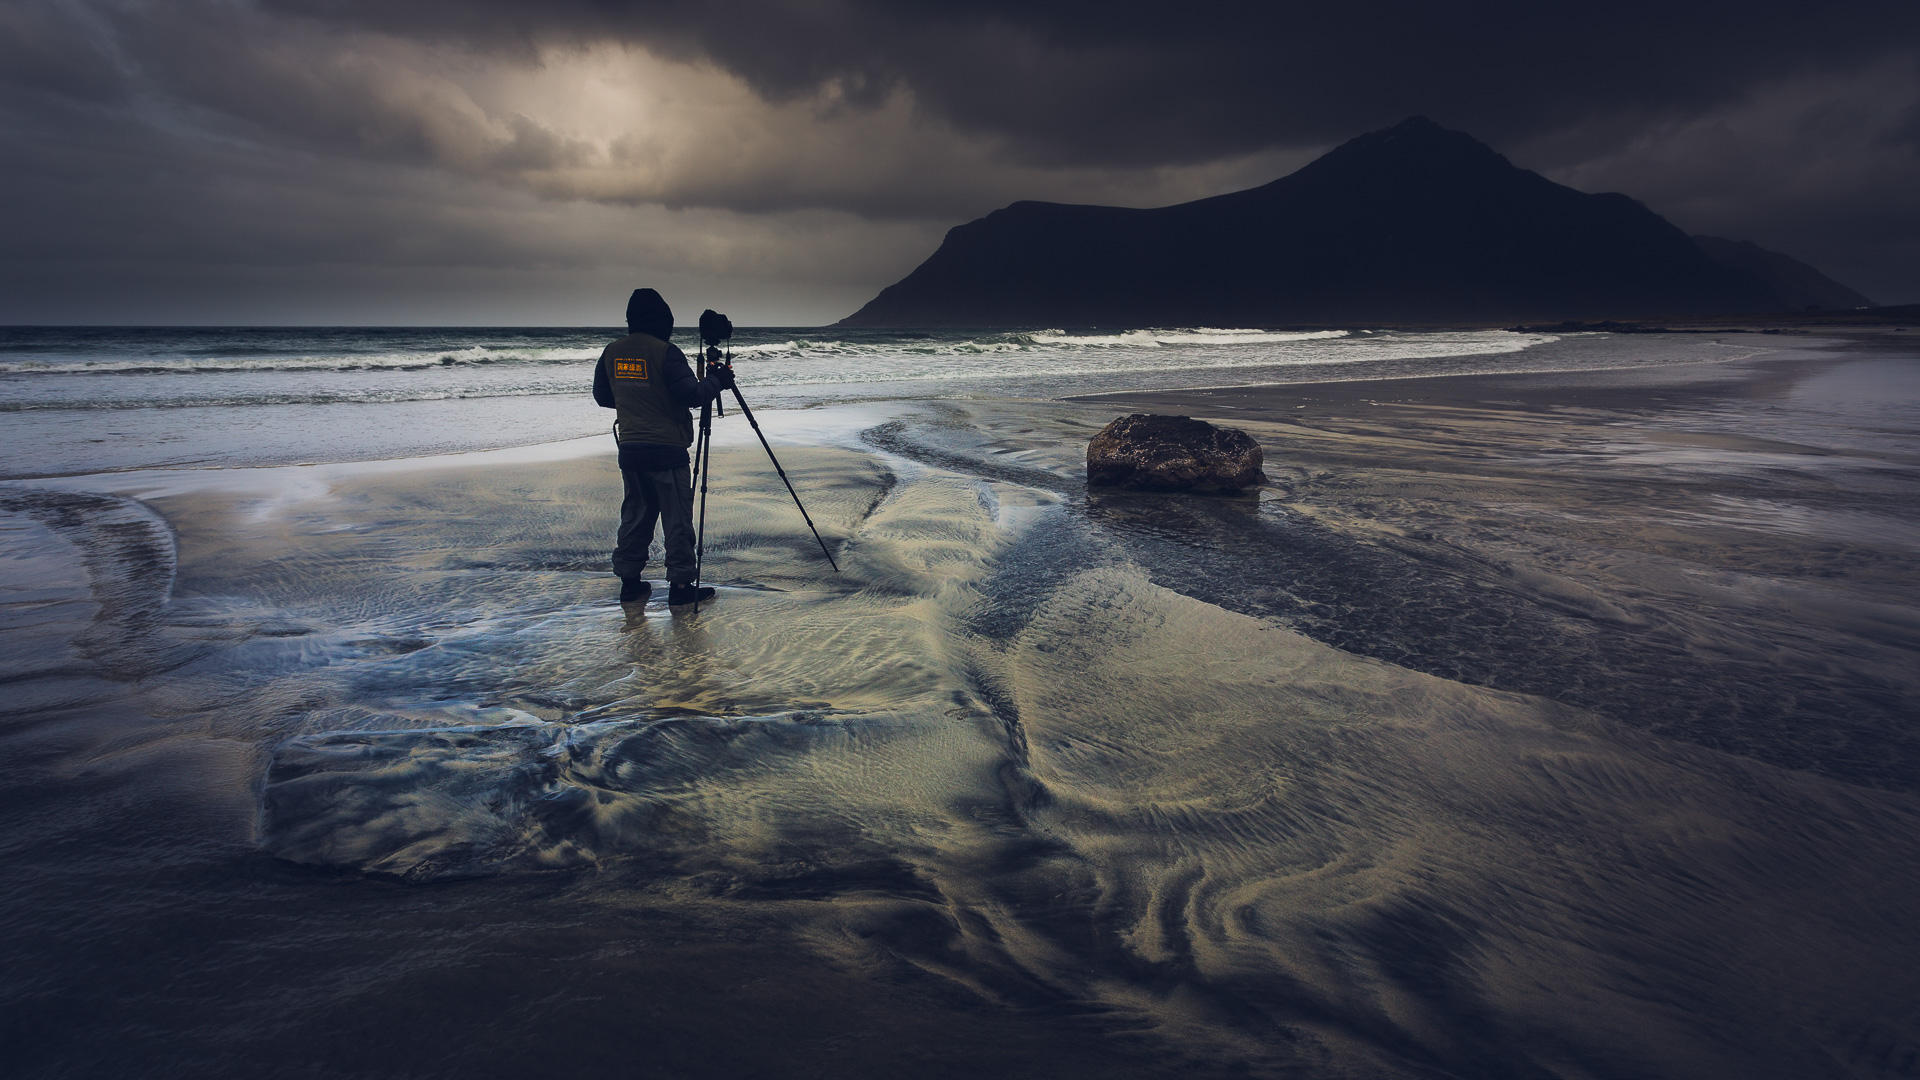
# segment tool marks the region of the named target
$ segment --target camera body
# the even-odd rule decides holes
[[[699,318],[699,331],[702,342],[709,347],[715,346],[720,342],[731,338],[733,330],[732,323],[728,317],[711,309],[706,309]]]

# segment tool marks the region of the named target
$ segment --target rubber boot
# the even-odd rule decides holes
[[[688,584],[670,586],[668,597],[668,606],[680,606],[694,604],[711,599],[715,596],[715,590],[711,587],[702,587]]]
[[[650,582],[642,578],[622,578],[619,599],[622,604],[628,603],[643,602],[650,596],[652,589]]]

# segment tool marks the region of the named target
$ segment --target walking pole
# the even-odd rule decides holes
[[[780,464],[751,410],[736,385],[731,390],[742,414],[746,417],[779,475],[832,567],[838,573],[837,563],[818,532],[804,506]]]

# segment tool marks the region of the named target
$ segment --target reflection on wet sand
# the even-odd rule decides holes
[[[1913,361],[1869,357],[1785,374],[1767,365],[1739,380],[1727,367],[1616,375],[1614,384],[1569,391],[1564,380],[1527,376],[1399,381],[1162,396],[1116,395],[1111,405],[1233,417],[1266,440],[1275,484],[1253,522],[1244,509],[1216,501],[1108,497],[1088,511],[1115,524],[1136,559],[1175,589],[1251,614],[1279,618],[1329,644],[1463,682],[1543,695],[1642,729],[1843,779],[1911,791],[1920,780],[1920,743],[1911,724],[1920,638],[1920,517],[1913,494],[1920,453],[1910,420],[1920,389]],[[1861,366],[1878,376],[1836,401]]]
[[[780,450],[844,573],[830,572],[756,447],[720,451],[707,553],[721,599],[699,613],[614,604],[604,561],[618,480],[606,456],[350,477],[266,510],[257,494],[187,489],[150,499],[177,537],[178,580],[158,624],[137,635],[96,634],[75,664],[147,656],[120,727],[97,737],[123,758],[168,732],[176,761],[219,743],[251,763],[203,770],[198,812],[112,826],[82,814],[68,830],[97,841],[119,827],[140,846],[145,885],[73,907],[88,878],[63,878],[18,954],[43,966],[38,999],[58,1004],[111,982],[155,1054],[229,1073],[310,1061],[332,1070],[505,1075],[569,1064],[678,1075],[1866,1076],[1903,1074],[1919,1056],[1920,826],[1909,726],[1916,630],[1911,532],[1860,523],[1910,513],[1915,459],[1857,432],[1840,448],[1806,426],[1731,424],[1775,399],[1674,389],[1666,412],[1592,398],[1575,411],[1524,397],[1547,389],[1481,380],[1468,400],[1417,400],[1386,384],[1236,403],[1267,450],[1274,487],[1239,500],[1087,493],[1075,475],[1085,436],[1117,412],[1161,403],[926,402],[874,418],[842,445]],[[68,1013],[31,1059],[49,1073],[75,1068],[116,1022]],[[109,550],[57,520],[126,509],[47,496],[12,508],[103,560]],[[61,785],[93,796],[144,783],[138,770],[66,770]],[[196,946],[171,966],[127,942],[164,924]],[[134,613],[94,577],[101,626]],[[1664,457],[1684,440],[1726,460]],[[243,839],[206,825],[246,813]],[[49,963],[57,939],[84,963]],[[15,802],[55,795],[38,779]]]

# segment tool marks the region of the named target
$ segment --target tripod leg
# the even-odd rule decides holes
[[[701,428],[693,430],[693,475],[698,478],[701,473],[701,459],[707,455],[707,435],[708,425],[713,422],[708,419],[707,410],[704,406],[701,410]]]
[[[747,419],[799,510],[833,569],[838,572],[837,563],[827,547],[771,448],[755,417],[736,386],[731,390],[741,412]]]
[[[695,475],[700,487],[694,584],[698,586],[702,582],[704,551],[704,534],[708,485],[711,465],[711,410],[703,405],[696,458]]]

